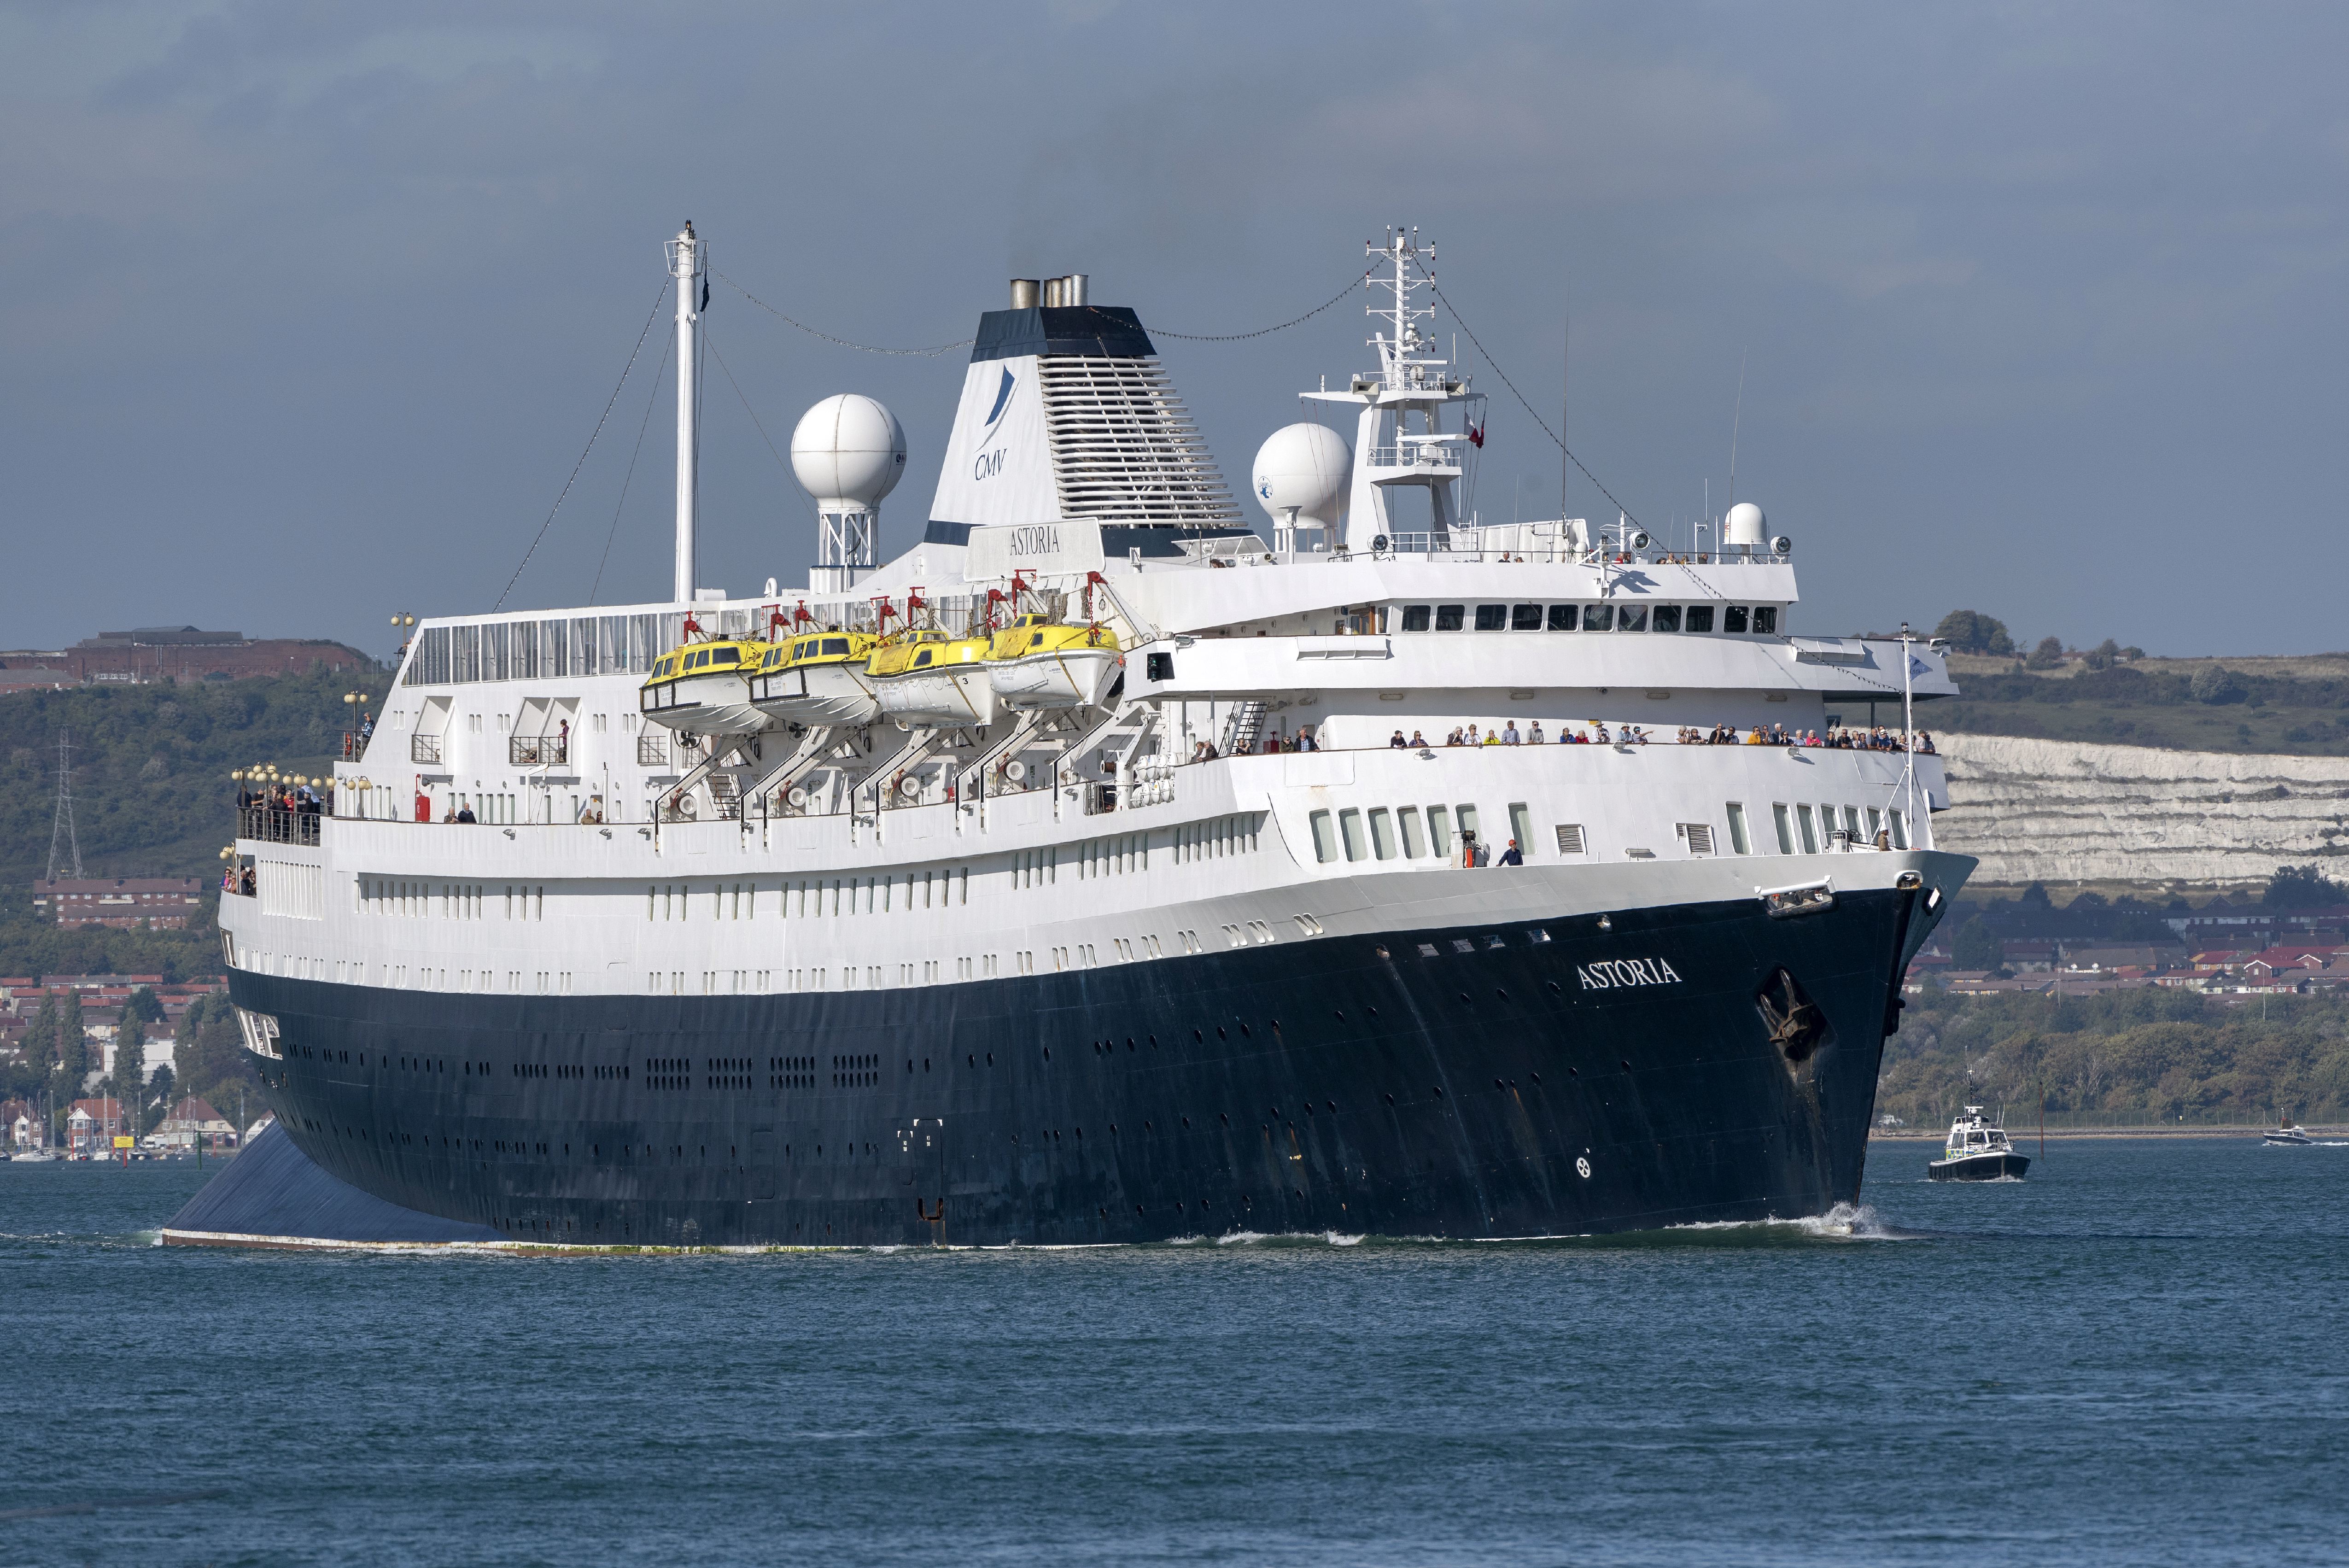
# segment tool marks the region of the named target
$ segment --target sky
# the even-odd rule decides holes
[[[908,475],[882,512],[885,556],[919,535],[962,376],[963,358],[861,354],[798,331],[743,296],[861,344],[915,348],[965,339],[1014,277],[1087,272],[1094,298],[1185,334],[1241,334],[1299,316],[1361,275],[1363,244],[1401,222],[1435,243],[1441,286],[1487,351],[1466,367],[1493,399],[1475,504],[1485,521],[1558,514],[1561,460],[1506,376],[1612,494],[1661,541],[1726,501],[1733,425],[1737,491],[1794,540],[1807,631],[1927,626],[1961,606],[2085,647],[2106,637],[2165,654],[2317,652],[2349,646],[2333,474],[2343,453],[2349,254],[2349,7],[2317,5],[1130,5],[1084,0],[1021,5],[145,4],[0,4],[0,647],[57,647],[104,629],[185,623],[390,649],[389,616],[666,598],[674,476],[661,320],[621,379],[666,279],[661,244],[690,217],[715,265],[704,400],[702,582],[740,593],[805,580],[815,524],[778,454],[802,410],[836,390],[880,397],[907,430]],[[1263,437],[1303,414],[1294,394],[1371,364],[1360,289],[1301,326],[1231,345],[1160,340],[1164,358],[1237,491]],[[1612,505],[1578,472],[1564,488],[1568,514],[1612,518]]]

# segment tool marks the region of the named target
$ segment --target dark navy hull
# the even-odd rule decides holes
[[[2029,1158],[2010,1152],[1970,1156],[1929,1162],[1929,1178],[1937,1181],[1984,1181],[2023,1179],[2030,1163]]]
[[[1858,1198],[1883,1038],[1896,1024],[1904,961],[1926,932],[1914,891],[1842,893],[1831,910],[1772,920],[1753,899],[1509,925],[1296,942],[1064,973],[892,991],[748,997],[505,997],[373,989],[235,972],[233,1001],[278,1018],[284,1060],[260,1062],[281,1120],[298,1146],[329,1173],[393,1203],[529,1241],[661,1245],[1054,1244],[1133,1241],[1237,1231],[1471,1236],[1567,1234],[1817,1214]],[[1793,1034],[1756,998],[1785,1004],[1782,969],[1813,1004]]]

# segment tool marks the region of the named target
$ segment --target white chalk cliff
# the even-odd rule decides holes
[[[2349,758],[2213,753],[1981,735],[1942,734],[1937,740],[1946,757],[1951,808],[1933,818],[1939,846],[1982,858],[1975,880],[1989,883],[2071,880],[2244,881],[2267,877],[2282,866],[2317,862],[2336,876],[2348,868]]]

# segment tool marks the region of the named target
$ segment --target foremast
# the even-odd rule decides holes
[[[1377,371],[1353,377],[1347,390],[1304,393],[1308,400],[1359,407],[1353,463],[1343,541],[1347,550],[1369,552],[1398,533],[1392,498],[1397,489],[1424,489],[1429,498],[1428,546],[1442,548],[1453,529],[1466,521],[1463,490],[1474,449],[1481,446],[1483,394],[1471,391],[1469,379],[1438,353],[1434,340],[1423,327],[1434,313],[1421,293],[1433,290],[1435,245],[1420,242],[1418,228],[1390,228],[1384,243],[1366,242],[1366,254],[1380,260],[1364,277],[1369,288],[1386,291],[1387,303],[1369,305],[1366,314],[1385,325],[1367,340],[1380,357]],[[1443,429],[1444,410],[1456,403],[1464,410],[1460,430]]]

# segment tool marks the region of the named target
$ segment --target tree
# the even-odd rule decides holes
[[[174,1099],[176,1089],[175,1076],[170,1064],[158,1064],[144,1089],[140,1119],[140,1130],[143,1132],[154,1128],[167,1116]]]
[[[2189,683],[2189,694],[2195,701],[2210,705],[2223,705],[2242,701],[2247,694],[2247,689],[2239,675],[2222,665],[2211,664],[2198,668]]]
[[[2000,621],[1970,609],[1950,611],[1935,628],[1934,637],[1947,640],[1954,651],[2004,657],[2014,652],[2014,645],[2007,628]]]
[[[2270,909],[2298,909],[2323,908],[2349,903],[2349,888],[2324,877],[2316,865],[2280,867],[2271,879],[2261,902]]]
[[[118,1028],[110,1082],[112,1093],[134,1112],[143,1095],[144,1083],[145,1027],[127,1008]]]
[[[1979,914],[1965,921],[1959,929],[1953,945],[1953,966],[1959,971],[1994,971],[2001,967],[2002,960],[2002,943],[1987,921]]]
[[[2121,659],[2122,650],[2113,639],[2107,638],[2082,657],[2084,664],[2092,670],[2101,670],[2112,668]]]
[[[2025,662],[2030,669],[2053,669],[2064,662],[2064,645],[2059,637],[2050,636],[2041,639]]]
[[[82,1096],[90,1068],[88,1041],[82,1020],[79,995],[67,992],[58,1002],[49,1059],[53,1065],[53,1085],[60,1103]]]
[[[200,998],[181,1018],[177,1052],[178,1085],[181,1092],[212,1099],[215,1106],[229,1110],[237,1085],[258,1083],[242,1043],[242,1033],[232,1006],[225,997],[216,993]]]
[[[150,1023],[163,1022],[166,1012],[150,987],[141,985],[132,991],[125,1004],[124,1013],[126,1018],[134,1017],[143,1023]]]

